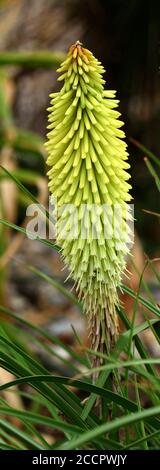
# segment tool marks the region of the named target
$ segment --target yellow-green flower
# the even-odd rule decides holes
[[[129,235],[122,236],[122,230],[125,234],[126,220],[126,209],[131,197],[129,193],[130,186],[127,181],[130,177],[127,171],[130,166],[127,161],[128,155],[125,143],[122,139],[126,136],[121,129],[123,122],[119,120],[120,114],[117,110],[118,102],[115,98],[115,91],[104,89],[105,83],[103,76],[105,70],[101,64],[90,51],[83,48],[79,41],[70,48],[66,59],[58,70],[61,74],[58,80],[65,81],[60,92],[51,94],[51,105],[49,109],[49,129],[47,146],[49,171],[49,190],[57,199],[58,214],[57,225],[57,242],[62,249],[64,260],[74,280],[88,318],[91,341],[91,346],[96,350],[109,352],[118,335],[118,323],[116,309],[118,302],[117,288],[120,284],[122,274],[125,269]],[[122,214],[122,224],[118,223],[116,229],[116,234],[113,228],[113,215],[115,208]]]

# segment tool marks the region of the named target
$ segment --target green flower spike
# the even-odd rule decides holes
[[[118,119],[120,114],[116,109],[119,103],[115,98],[115,91],[109,90],[104,90],[105,81],[102,77],[105,71],[100,62],[86,49],[78,42],[70,48],[66,59],[58,70],[61,74],[58,80],[63,80],[64,84],[60,92],[51,94],[51,106],[49,110],[49,129],[47,146],[49,171],[49,188],[52,195],[57,198],[57,242],[62,249],[63,258],[75,282],[76,287],[88,318],[91,346],[94,350],[109,353],[118,336],[118,321],[116,311],[119,302],[117,292],[126,263],[125,258],[129,250],[127,242],[130,238],[130,232],[125,230],[126,226],[126,209],[131,198],[128,192],[131,187],[127,181],[130,177],[127,170],[130,166],[126,161],[128,156],[126,143],[122,140],[125,136],[124,132],[120,129],[124,123]],[[121,214],[121,224],[116,222],[116,235],[113,229],[113,215],[115,206]],[[94,365],[99,363],[95,356]]]

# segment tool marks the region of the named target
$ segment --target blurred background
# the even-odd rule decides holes
[[[48,201],[44,143],[47,123],[47,109],[49,102],[49,93],[59,89],[59,85],[56,81],[56,69],[72,43],[79,39],[88,48],[102,61],[106,69],[106,87],[117,90],[129,148],[135,209],[135,244],[133,249],[136,268],[129,263],[129,269],[133,272],[130,282],[131,288],[137,288],[140,274],[144,266],[145,252],[151,258],[160,256],[160,227],[159,223],[160,203],[159,195],[160,116],[160,2],[155,0],[20,0],[2,0],[0,4],[0,160],[2,165],[29,190],[31,194],[47,207]],[[8,306],[34,323],[43,325],[59,337],[70,343],[75,342],[71,326],[72,323],[79,335],[85,337],[85,326],[78,309],[63,293],[57,286],[58,282],[62,283],[66,276],[58,254],[49,247],[36,241],[28,240],[23,233],[16,232],[10,228],[0,224],[0,303]],[[26,224],[26,207],[31,201],[29,195],[25,192],[5,173],[1,169],[0,180],[0,210],[1,218],[24,228]],[[145,277],[149,283],[159,304],[160,294],[152,269],[146,271]],[[132,308],[130,298],[123,296],[129,316]],[[149,347],[153,349],[150,339],[146,337]],[[155,165],[156,170],[149,166],[148,161]],[[51,279],[46,283],[46,276]],[[144,160],[147,155],[150,160]]]

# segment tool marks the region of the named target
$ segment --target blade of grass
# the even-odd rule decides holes
[[[50,217],[48,211],[40,204],[38,200],[19,180],[15,175],[12,171],[12,173],[7,169],[0,165],[0,167],[9,178],[13,181],[14,181],[18,188],[39,207],[41,211],[46,218],[47,215],[48,219]]]
[[[150,173],[154,179],[157,187],[158,191],[160,191],[160,180],[153,166],[150,161],[149,161],[147,157],[145,157],[144,160],[147,167]]]
[[[124,450],[127,450],[134,447],[138,449],[139,451],[139,444],[140,444],[151,439],[156,436],[159,436],[160,431],[159,430],[159,429],[151,433],[146,435],[140,439],[137,440],[132,442],[126,446],[125,445]]]
[[[57,450],[63,449],[65,450],[69,450],[79,448],[81,448],[82,445],[87,443],[91,441],[96,437],[103,435],[117,429],[120,429],[127,426],[131,426],[133,424],[137,423],[138,421],[145,420],[148,418],[156,416],[160,414],[160,406],[156,406],[158,407],[152,407],[149,409],[141,411],[136,412],[129,415],[118,418],[111,422],[104,423],[91,430],[87,431],[83,433],[75,439],[73,439],[69,442],[67,442],[63,445],[58,447]]]
[[[21,182],[25,182],[26,184],[31,185],[37,184],[37,182],[42,176],[37,172],[26,169],[15,169],[11,174],[17,179]],[[10,179],[10,177],[9,175],[0,173],[0,182],[2,179],[2,181],[6,179]]]
[[[27,383],[33,384],[37,382],[46,382],[62,384],[71,385],[79,389],[79,390],[83,390],[90,393],[93,393],[106,399],[108,402],[113,401],[119,406],[132,412],[134,411],[138,411],[138,405],[130,400],[119,395],[109,390],[97,386],[90,383],[74,379],[72,381],[67,377],[63,377],[47,375],[37,375],[32,376],[28,376],[20,378],[4,384],[0,386],[0,391],[5,390],[16,385],[21,385]],[[159,384],[156,385],[159,387]]]
[[[34,325],[28,321],[24,319],[14,312],[13,312],[5,307],[0,305],[0,311],[4,313],[8,317],[13,319],[22,325],[23,325],[38,333],[43,337],[50,341],[50,342],[59,346],[67,352],[71,357],[84,365],[87,365],[86,362],[82,356],[74,351],[75,350],[65,344],[58,338],[36,325]]]
[[[64,414],[74,421],[77,420],[77,423],[83,423],[78,413],[81,409],[75,400],[73,393],[71,397],[71,392],[67,391],[67,394],[65,389],[61,384],[61,388],[54,384],[54,389],[49,387],[45,385],[38,387],[47,397],[52,398],[53,403],[61,410],[63,410]],[[1,351],[1,357],[5,359],[13,367],[15,372],[16,367],[18,375],[22,376],[26,375],[30,375],[30,372],[34,373],[39,373],[48,375],[47,370],[34,359],[23,351],[17,346],[11,343],[4,338],[0,337],[0,341],[6,345],[10,346],[13,352],[14,350],[18,356],[17,360],[10,357],[10,355]],[[19,364],[19,359],[21,356],[25,359],[29,368],[24,367]]]
[[[2,219],[0,219],[0,224],[1,224],[5,226],[15,230],[19,232],[29,236],[31,240],[32,241],[36,240],[47,246],[48,246],[58,252],[60,252],[60,248],[57,245],[46,239],[44,239],[40,237],[39,236],[34,234],[34,240],[33,237],[33,233],[29,231],[28,230],[26,234],[26,229],[10,222],[6,220]]]
[[[12,416],[16,417],[16,418],[28,421],[37,425],[40,425],[49,427],[53,429],[57,429],[63,432],[66,431],[71,434],[74,434],[83,430],[79,427],[78,426],[69,424],[63,421],[62,422],[58,420],[53,420],[52,418],[44,416],[40,416],[39,414],[33,413],[30,412],[25,410],[24,412],[17,409],[13,409],[9,407],[0,407],[0,412],[5,415]]]
[[[12,434],[17,437],[28,445],[29,445],[29,449],[31,445],[32,450],[33,449],[41,450],[42,448],[36,441],[23,431],[22,431],[12,424],[8,422],[1,419],[0,420],[0,424],[2,427],[3,428],[8,431]]]
[[[64,414],[74,421],[86,427],[86,423],[85,425],[80,417],[82,409],[82,405],[80,405],[77,397],[70,391],[65,389],[61,383],[60,387],[54,384],[54,390],[48,386],[40,384],[36,384],[35,388],[46,398],[56,405],[59,410],[63,410]],[[8,364],[7,370],[8,370],[16,375],[22,376],[29,375],[28,372],[30,373],[30,369],[27,370],[23,365],[23,367],[19,364],[19,360],[18,358],[22,356],[28,362],[29,366],[34,374],[39,372],[47,375],[47,370],[40,365],[36,361],[14,344],[12,345],[6,338],[0,337],[1,342],[10,347],[14,352],[15,350],[18,355],[17,361],[11,357],[7,353],[1,352],[1,356]],[[94,420],[90,421],[94,424]]]
[[[0,434],[6,441],[7,444],[9,440],[9,444],[10,446],[11,441],[14,446],[15,444],[15,449],[20,450],[27,450],[27,447],[24,447],[24,444],[22,448],[22,444],[20,444],[20,443],[17,439],[17,438],[9,434],[9,430],[6,431],[8,432],[3,431],[5,430],[1,428],[0,430]]]
[[[115,347],[115,349],[112,354],[112,358],[116,359],[119,355],[125,348],[127,343],[128,343],[128,337],[131,326],[130,322],[128,318],[121,309],[120,310],[119,308],[118,313],[121,319],[128,331],[121,335]],[[147,358],[147,355],[145,351],[141,341],[138,337],[137,334],[141,331],[143,331],[143,329],[148,328],[148,324],[146,323],[142,325],[144,326],[143,327],[139,326],[135,328],[135,335],[134,339],[136,347],[141,357],[145,359]],[[84,409],[82,413],[82,419],[87,419],[87,417],[93,407],[97,397],[96,396],[95,394],[91,394],[90,398],[89,399],[85,405]],[[99,376],[98,380],[96,381],[96,385],[100,387],[103,387],[109,375],[110,371],[103,371]],[[152,369],[152,365],[150,364],[146,364],[146,369],[151,373],[154,375],[154,369]],[[88,351],[92,352],[91,350]]]
[[[147,450],[148,450],[148,445],[146,439],[146,437],[145,426],[143,421],[144,420],[140,421],[139,426],[140,424],[140,435],[142,435],[145,440],[143,441],[142,442],[142,449]],[[136,374],[134,374],[135,391],[136,395],[136,400],[138,405],[138,409],[141,413],[142,409],[140,400],[139,391],[138,387]]]
[[[138,301],[140,293],[141,286],[144,274],[145,271],[148,266],[149,263],[148,260],[146,260],[141,275],[140,275],[138,287],[135,300],[134,299],[133,313],[131,323],[131,327],[130,331],[128,344],[127,351],[127,356],[130,358],[132,354],[132,353],[131,349],[133,344],[133,348],[134,348],[133,337],[134,328],[137,315],[138,311]],[[128,369],[126,369],[125,373],[126,391],[126,395],[128,395],[128,388],[129,390],[128,384],[128,380],[129,378],[128,373]]]
[[[138,148],[146,155],[151,159],[159,166],[160,166],[160,158],[158,158],[155,154],[142,144],[138,141],[135,139],[131,137],[130,138],[129,140]]]
[[[150,311],[156,315],[156,316],[160,317],[160,308],[157,307],[150,302],[146,299],[139,295],[138,297],[138,301],[145,307]],[[121,285],[123,291],[128,294],[134,299],[136,299],[137,295],[136,294],[132,289],[127,286],[123,284],[122,283],[122,287]]]

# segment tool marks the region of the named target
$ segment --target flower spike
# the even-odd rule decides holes
[[[115,97],[116,91],[104,89],[105,81],[103,77],[105,71],[102,65],[89,50],[84,48],[78,40],[69,50],[67,57],[58,70],[60,74],[58,80],[65,82],[59,92],[51,94],[51,104],[49,110],[48,126],[49,130],[47,146],[49,171],[49,190],[57,199],[58,216],[57,221],[57,242],[62,249],[64,261],[75,281],[79,296],[83,303],[88,320],[92,348],[96,351],[100,351],[109,353],[117,338],[119,329],[116,308],[119,303],[117,290],[121,282],[121,277],[126,265],[126,256],[129,250],[128,243],[131,237],[130,232],[126,230],[126,211],[131,198],[129,191],[131,187],[128,181],[130,177],[128,159],[127,146],[123,139],[126,135],[122,129],[123,122],[119,120],[120,114],[117,110],[119,101]],[[96,357],[94,363],[98,364]]]

